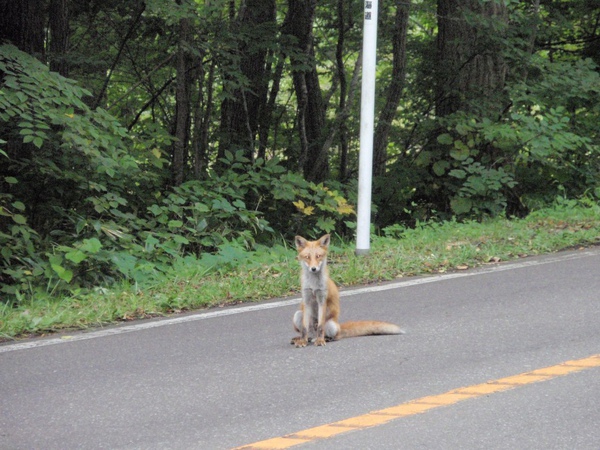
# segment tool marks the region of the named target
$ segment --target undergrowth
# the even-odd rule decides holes
[[[124,321],[179,313],[183,311],[228,305],[296,294],[299,288],[298,268],[293,247],[284,243],[272,246],[258,246],[252,252],[239,248],[225,248],[213,257],[200,260],[192,257],[183,258],[175,263],[170,270],[151,284],[143,285],[124,284],[110,289],[98,288],[94,292],[65,297],[39,296],[16,305],[0,304],[0,339],[11,339],[54,332],[66,329],[80,329]],[[595,202],[560,200],[551,208],[539,210],[522,219],[497,218],[482,222],[467,222],[419,223],[415,228],[389,227],[373,238],[371,252],[366,256],[355,257],[353,244],[334,238],[330,258],[331,276],[342,286],[380,282],[404,277],[448,272],[576,247],[600,244],[600,208]]]

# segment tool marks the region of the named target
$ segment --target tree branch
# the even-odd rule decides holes
[[[92,109],[96,109],[100,104],[101,100],[104,95],[106,91],[114,70],[118,62],[127,42],[130,38],[142,15],[146,8],[146,4],[142,1],[140,9],[138,13],[132,23],[125,37],[122,41],[117,54],[112,64],[104,83],[102,88],[98,94],[94,103]]]

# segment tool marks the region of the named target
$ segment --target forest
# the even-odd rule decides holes
[[[0,298],[11,304],[37,292],[79,292],[127,280],[140,284],[167,270],[176,261],[209,258],[217,253],[243,251],[290,240],[296,233],[311,237],[328,232],[351,238],[354,232],[358,166],[363,1],[349,0],[0,0]],[[600,3],[594,0],[380,0],[374,145],[373,226],[375,232],[432,221],[481,221],[494,217],[524,217],[559,197],[600,200]]]

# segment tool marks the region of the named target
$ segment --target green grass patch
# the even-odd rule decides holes
[[[296,294],[299,288],[299,270],[291,244],[260,248],[251,252],[228,248],[220,257],[200,259],[183,258],[174,265],[171,273],[150,285],[142,286],[122,285],[108,289],[99,288],[96,292],[61,298],[36,298],[21,302],[16,308],[0,303],[0,339],[12,339],[55,332],[67,329],[82,329],[123,321],[174,314],[184,311],[262,300]],[[374,237],[370,255],[355,257],[353,244],[334,239],[330,259],[332,277],[342,286],[370,283],[417,275],[440,273],[458,270],[581,246],[600,244],[600,206],[590,202],[563,201],[554,207],[537,211],[522,219],[509,219],[498,218],[483,222],[466,222],[423,223],[412,229],[389,227],[381,236]]]

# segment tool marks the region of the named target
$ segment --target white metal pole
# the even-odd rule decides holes
[[[356,255],[368,254],[370,249],[371,198],[373,161],[374,116],[375,96],[375,82],[378,10],[378,0],[365,0],[364,7],[363,49],[361,101],[359,173],[357,219],[357,236]]]

